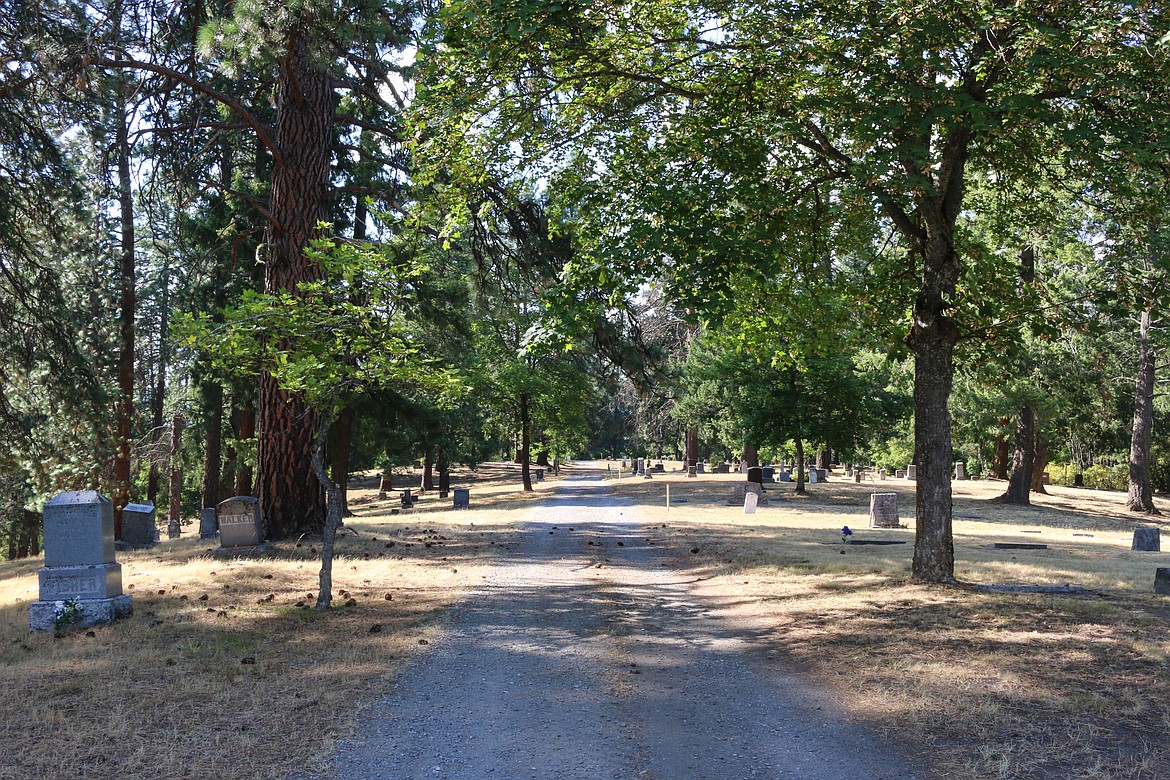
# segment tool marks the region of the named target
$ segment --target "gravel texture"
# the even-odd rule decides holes
[[[631,506],[598,480],[563,481],[554,496],[534,510],[515,546],[500,559],[483,586],[457,610],[449,627],[424,655],[404,670],[394,694],[367,711],[355,735],[339,745],[330,762],[336,780],[485,780],[489,779],[572,780],[621,779],[924,780],[929,774],[908,764],[896,746],[880,741],[843,716],[827,696],[808,687],[766,657],[749,631],[714,617],[690,589],[694,576],[672,569]]]

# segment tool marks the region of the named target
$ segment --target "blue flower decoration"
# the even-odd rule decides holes
[[[853,531],[846,525],[841,530],[842,536],[849,536],[853,535]]]

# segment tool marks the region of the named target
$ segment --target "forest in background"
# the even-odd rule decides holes
[[[1166,298],[1167,22],[1157,3],[963,2],[925,9],[912,2],[758,3],[406,2],[0,2],[0,339],[0,529],[9,558],[36,554],[42,502],[60,490],[96,488],[115,502],[149,501],[187,520],[232,494],[258,495],[275,538],[323,530],[329,490],[355,472],[425,462],[425,480],[443,483],[450,466],[512,456],[525,466],[576,455],[853,462],[920,469],[915,577],[932,582],[951,578],[949,485],[954,461],[973,474],[1007,479],[1004,499],[1025,504],[1042,476],[1129,491],[1131,510],[1153,512],[1152,491],[1170,489],[1170,449],[1160,431],[1161,314]]]

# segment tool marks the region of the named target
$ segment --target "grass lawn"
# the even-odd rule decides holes
[[[955,482],[954,532],[958,578],[970,584],[1075,584],[1085,587],[1084,595],[1016,594],[909,585],[914,531],[914,483],[901,480],[854,482],[838,475],[796,497],[793,484],[769,486],[769,505],[750,515],[725,503],[740,475],[708,475],[692,480],[668,472],[651,480],[615,479],[616,488],[642,504],[665,538],[705,578],[699,589],[721,606],[718,613],[756,635],[777,663],[794,664],[837,692],[845,708],[885,732],[919,743],[944,775],[956,778],[1170,778],[1170,597],[1153,594],[1154,570],[1170,565],[1170,554],[1130,551],[1134,526],[1162,524],[1124,511],[1124,494],[1056,487],[1027,509],[991,503],[1007,485],[989,481]],[[872,492],[898,492],[903,529],[867,529],[869,497]],[[854,538],[907,542],[903,545],[861,546],[841,543],[841,526],[855,530]],[[993,549],[996,543],[1048,544],[1047,550]],[[672,507],[666,509],[666,483],[671,485]],[[1159,500],[1162,511],[1170,515],[1170,502]]]
[[[693,572],[716,613],[757,638],[763,662],[795,668],[830,687],[854,716],[924,748],[941,775],[954,778],[1156,778],[1170,776],[1170,598],[1152,594],[1154,568],[1170,565],[1170,554],[1130,552],[1133,526],[1155,524],[1125,513],[1121,494],[1056,488],[1027,510],[991,504],[1004,483],[956,482],[955,541],[959,577],[967,583],[1080,584],[1085,595],[1010,594],[908,584],[913,538],[913,483],[892,480],[858,485],[836,476],[799,498],[782,484],[769,491],[770,503],[751,516],[725,503],[740,475],[706,475],[695,480],[669,473],[651,479],[613,479],[614,488],[640,505],[651,535],[679,569]],[[322,615],[312,610],[318,565],[314,541],[281,542],[268,557],[234,560],[216,558],[191,524],[181,540],[146,551],[119,554],[125,591],[134,596],[135,616],[104,628],[29,635],[26,604],[36,598],[38,560],[0,563],[0,778],[271,778],[317,767],[334,739],[352,728],[361,705],[389,693],[396,668],[435,638],[450,607],[481,582],[494,557],[508,549],[532,502],[558,481],[550,477],[533,497],[520,495],[515,468],[496,464],[457,474],[452,484],[472,487],[472,512],[454,512],[434,494],[425,494],[415,513],[391,515],[397,496],[380,500],[368,481],[351,489],[351,532],[340,538],[334,572],[336,608]],[[866,529],[869,493],[898,492],[904,529]],[[904,545],[842,545],[839,529],[847,523],[861,539],[905,541]],[[1048,550],[996,550],[994,542],[1043,543]],[[675,503],[665,506],[667,483]]]

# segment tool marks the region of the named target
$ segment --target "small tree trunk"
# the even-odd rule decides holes
[[[135,320],[136,310],[135,237],[133,191],[130,167],[130,153],[127,96],[129,86],[124,75],[119,77],[117,92],[116,143],[118,190],[120,208],[121,240],[119,333],[120,337],[118,365],[117,434],[113,474],[114,482],[112,499],[115,523],[115,539],[121,539],[122,527],[122,510],[129,502],[131,482],[131,446],[134,410]],[[119,17],[115,24],[122,24]]]
[[[356,411],[353,407],[347,406],[338,413],[332,428],[332,442],[330,448],[330,472],[333,483],[339,486],[341,496],[342,518],[353,515],[348,509],[348,488],[350,453],[352,446],[352,434]]]
[[[686,430],[685,445],[685,457],[686,461],[685,466],[688,472],[692,469],[697,468],[698,456],[698,437],[697,432],[692,426],[688,426]]]
[[[222,384],[215,381],[208,381],[203,386],[204,416],[206,423],[204,448],[203,473],[201,492],[201,508],[214,508],[221,499],[222,438],[224,395]]]
[[[1035,413],[1031,406],[1026,403],[1020,407],[1017,417],[1015,444],[1012,471],[1007,490],[998,500],[1003,503],[1025,506],[1030,505],[1030,495],[1035,457]]]
[[[334,414],[318,412],[318,426],[314,438],[311,453],[312,469],[326,497],[326,506],[322,532],[321,566],[319,574],[319,590],[315,606],[316,610],[325,610],[331,606],[332,598],[332,566],[336,535],[336,529],[340,526],[342,518],[341,490],[338,485],[329,478],[325,463],[325,446],[332,420]]]
[[[450,466],[445,446],[438,446],[437,461],[437,466],[439,474],[439,484],[438,488],[441,493],[448,493],[450,490]]]
[[[435,490],[434,477],[434,446],[428,445],[425,450],[423,472],[420,487],[421,491]]]
[[[827,449],[822,449],[817,452],[816,463],[817,467],[827,469],[831,467],[832,455],[831,450]]]
[[[533,491],[530,470],[529,457],[530,453],[530,412],[529,405],[530,401],[528,393],[520,393],[520,417],[521,429],[520,434],[521,440],[519,454],[522,472],[523,491],[528,492]]]
[[[186,424],[184,416],[180,413],[176,413],[172,420],[170,453],[169,462],[169,489],[168,528],[179,528],[181,524],[182,486],[182,470],[179,455],[182,437]]]
[[[150,504],[157,506],[160,480],[161,441],[166,385],[166,375],[168,359],[169,323],[170,304],[169,297],[169,255],[164,253],[161,277],[160,315],[158,352],[155,383],[151,403],[152,420],[150,433],[152,444],[150,466],[148,477],[147,496]]]
[[[1154,504],[1150,476],[1150,463],[1154,418],[1153,406],[1156,375],[1156,354],[1150,339],[1151,319],[1151,308],[1148,304],[1140,314],[1138,364],[1135,385],[1134,407],[1129,464],[1129,482],[1127,502],[1127,510],[1149,514],[1159,514]]]
[[[805,456],[803,439],[798,433],[794,439],[796,466],[796,494],[807,494],[806,486]]]

